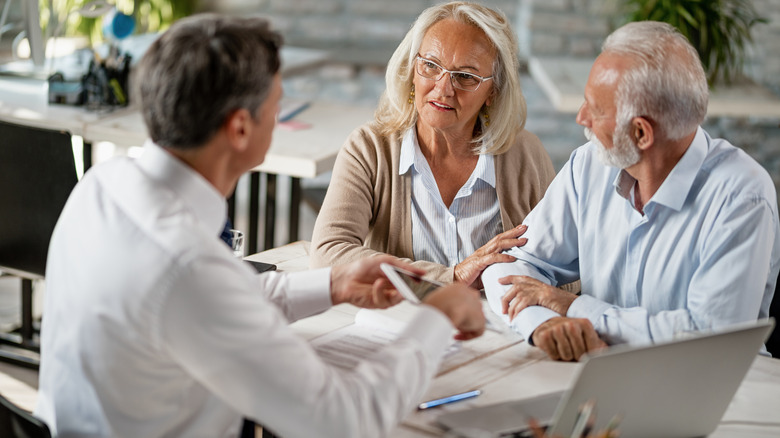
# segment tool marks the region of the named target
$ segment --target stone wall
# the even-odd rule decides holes
[[[232,0],[201,0],[201,8],[208,10],[215,10],[233,13],[252,13],[270,17],[279,31],[283,33],[287,44],[333,50],[336,61],[348,61],[363,64],[384,64],[407,32],[421,11],[439,2],[434,0]],[[504,12],[513,21],[519,4],[518,0],[485,0],[480,2]]]
[[[594,57],[599,53],[602,42],[616,24],[611,18],[617,9],[618,0],[518,0],[516,27],[521,44],[521,55],[526,58],[533,56],[561,56]],[[780,94],[780,0],[752,0],[757,11],[769,23],[758,23],[753,28],[753,43],[748,49],[745,73],[756,81],[771,88],[774,92]]]
[[[753,36],[754,42],[751,52],[751,59],[747,67],[748,74],[758,82],[769,86],[775,93],[780,95],[780,0],[753,0],[755,7],[770,23],[764,24],[757,24],[754,28]]]
[[[714,137],[724,138],[742,149],[750,155],[768,171],[774,182],[778,196],[778,204],[780,204],[780,120],[775,118],[739,117],[709,117],[702,126]]]
[[[365,64],[380,64],[384,63],[422,10],[440,1],[433,0],[200,0],[200,9],[242,14],[258,14],[270,17],[276,26],[284,35],[288,44],[309,47],[334,49],[335,59]],[[520,44],[522,57],[539,56],[571,56],[594,57],[598,54],[601,44],[613,25],[609,17],[613,16],[619,0],[483,0],[479,2],[503,11],[514,22]],[[746,71],[752,78],[780,93],[780,0],[753,0],[755,7],[769,23],[755,25],[754,30],[754,43],[750,49]]]
[[[518,0],[519,5],[517,13],[516,26],[521,48],[521,56],[528,58],[532,56],[565,56],[594,57],[599,53],[601,44],[610,31],[609,17],[614,9],[614,0]]]

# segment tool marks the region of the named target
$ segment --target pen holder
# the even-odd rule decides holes
[[[91,61],[88,71],[83,77],[82,81],[85,93],[85,105],[88,110],[98,111],[111,109],[129,105],[128,81],[131,59],[130,54],[120,54],[116,48],[112,47],[109,56],[105,59],[96,58]]]

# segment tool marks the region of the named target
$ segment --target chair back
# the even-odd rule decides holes
[[[765,345],[769,353],[771,353],[774,358],[780,359],[780,297],[777,295],[780,295],[780,274],[779,274],[774,295],[769,310],[769,316],[774,318],[778,322],[770,336],[766,342]]]
[[[0,436],[8,438],[50,438],[51,434],[47,425],[41,420],[17,406],[1,395],[0,396]]]
[[[77,182],[77,177],[70,134],[62,131],[43,129],[0,122],[0,212],[0,266],[44,276],[49,242],[55,225],[69,195]]]

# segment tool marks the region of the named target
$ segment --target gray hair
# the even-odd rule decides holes
[[[525,125],[527,111],[519,80],[519,65],[517,40],[510,24],[503,13],[478,4],[458,1],[430,7],[421,13],[388,62],[386,74],[386,90],[381,97],[376,114],[377,121],[383,133],[389,135],[395,132],[403,132],[414,126],[417,120],[417,112],[413,103],[408,102],[412,88],[414,73],[414,63],[426,31],[439,21],[450,18],[462,23],[473,25],[482,30],[496,50],[497,56],[493,65],[493,78],[490,83],[493,88],[492,104],[490,108],[490,123],[487,127],[480,113],[481,135],[473,139],[475,152],[500,154],[512,147],[516,135]]]
[[[212,14],[199,14],[178,21],[152,44],[142,59],[134,78],[136,98],[140,101],[143,117],[152,140],[160,146],[181,149],[196,148],[211,139],[232,112],[245,108],[256,118],[258,109],[269,95],[273,78],[280,68],[279,50],[282,40],[279,34],[271,30],[268,21],[259,17],[249,18],[229,17]]]
[[[706,116],[709,93],[706,77],[697,52],[684,36],[669,24],[651,21],[643,21],[626,24],[612,33],[603,44],[601,51],[628,56],[633,60],[634,66],[623,73],[619,80],[616,97],[617,126],[628,124],[634,117],[643,116],[654,121],[670,140],[680,139],[694,131]]]

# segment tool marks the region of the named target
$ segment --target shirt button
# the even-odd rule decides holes
[[[455,218],[451,216],[449,218],[449,222],[452,223],[456,222],[455,221]]]

